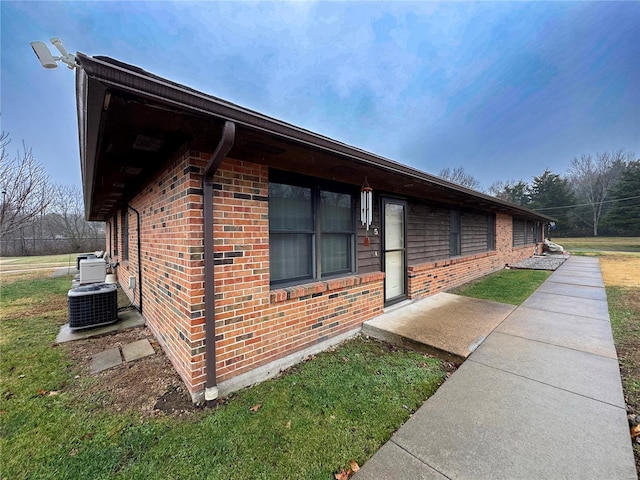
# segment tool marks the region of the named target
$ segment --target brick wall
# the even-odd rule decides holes
[[[416,299],[428,296],[468,282],[504,268],[506,264],[513,263],[531,256],[534,252],[535,244],[516,247],[512,247],[512,216],[497,213],[496,218],[496,246],[495,251],[414,265],[408,267],[408,294],[410,298]]]
[[[140,212],[141,219],[142,308],[147,324],[191,392],[204,381],[204,311],[203,232],[201,171],[208,160],[196,152],[186,152],[170,164],[157,176],[149,181],[128,204]],[[121,264],[117,270],[119,283],[129,298],[133,300],[135,305],[140,306],[140,291],[138,283],[137,215],[128,208],[129,234],[129,261],[124,261],[124,224],[122,217],[124,210],[118,212],[118,255],[112,257]],[[135,277],[136,287],[134,291],[128,288],[129,276]],[[110,239],[107,246],[113,251]]]
[[[271,291],[269,278],[268,168],[260,165],[226,158],[214,176],[214,262],[217,382],[222,382],[360,327],[363,322],[382,313],[384,304],[383,272],[370,272]],[[145,186],[129,204],[141,213],[142,314],[194,398],[203,392],[205,379],[203,219],[202,214],[202,172],[210,156],[196,152],[185,152]],[[462,283],[503,267],[505,263],[529,256],[532,252],[532,246],[513,248],[511,216],[496,215],[496,252],[409,266],[409,295],[413,298],[429,295]],[[118,213],[118,255],[112,258],[121,263],[117,273],[121,285],[130,298],[139,305],[139,289],[129,291],[128,278],[133,275],[138,283],[137,220],[135,213],[129,209],[129,261],[123,261],[123,230],[122,212]],[[106,242],[112,252],[112,234]]]
[[[227,159],[222,164],[214,178],[214,225],[216,346],[217,380],[223,381],[358,327],[365,321],[381,313],[383,306],[383,274],[379,272],[323,281],[277,290],[269,289],[268,171],[264,166]]]

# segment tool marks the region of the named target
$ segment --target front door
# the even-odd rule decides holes
[[[406,216],[406,203],[400,200],[392,199],[383,199],[384,223],[384,258],[385,280],[385,304],[391,304],[406,298],[406,234],[405,230]]]

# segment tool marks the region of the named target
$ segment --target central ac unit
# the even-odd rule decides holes
[[[79,260],[79,274],[80,284],[83,285],[91,283],[104,283],[106,276],[106,263],[104,259],[98,258],[88,258]]]
[[[118,310],[117,299],[117,286],[114,284],[93,284],[69,290],[68,295],[69,327],[73,330],[95,327],[115,323],[118,319],[117,314]]]

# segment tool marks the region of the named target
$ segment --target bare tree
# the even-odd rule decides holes
[[[603,215],[605,205],[609,195],[619,178],[627,162],[632,160],[632,155],[626,153],[622,150],[612,152],[597,153],[593,156],[584,154],[574,158],[569,167],[569,179],[578,199],[578,203],[584,203],[588,215],[584,216],[575,211],[579,218],[592,227],[594,237],[598,236],[598,226]]]
[[[476,190],[480,190],[480,182],[471,175],[465,172],[463,167],[457,167],[452,170],[447,167],[439,172],[438,176],[453,183],[455,183],[464,187]]]
[[[53,200],[51,206],[51,214],[47,216],[49,230],[55,235],[66,238],[70,244],[71,251],[79,251],[82,249],[83,241],[88,238],[96,235],[96,228],[92,223],[85,220],[84,216],[83,199],[81,191],[75,186],[59,185],[54,188]]]
[[[31,149],[26,147],[24,143],[22,152],[18,151],[15,157],[11,157],[7,150],[10,140],[8,133],[2,132],[0,136],[0,183],[2,204],[0,210],[0,239],[5,239],[13,233],[28,225],[41,215],[46,209],[51,201],[50,188],[50,180],[43,166],[35,160]]]

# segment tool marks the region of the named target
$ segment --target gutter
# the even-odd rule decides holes
[[[138,279],[139,301],[139,311],[141,315],[143,312],[142,278],[141,257],[141,220],[140,213],[136,209],[131,206],[127,204],[127,208],[131,210],[136,214],[137,218],[137,240],[138,272]]]
[[[218,396],[218,391],[216,377],[215,330],[214,271],[213,204],[213,176],[233,145],[235,138],[236,128],[234,122],[226,121],[218,144],[209,162],[204,171],[203,180],[203,197],[204,235],[204,261],[205,277],[204,281],[205,325],[205,364],[206,368],[205,401],[215,400]]]

